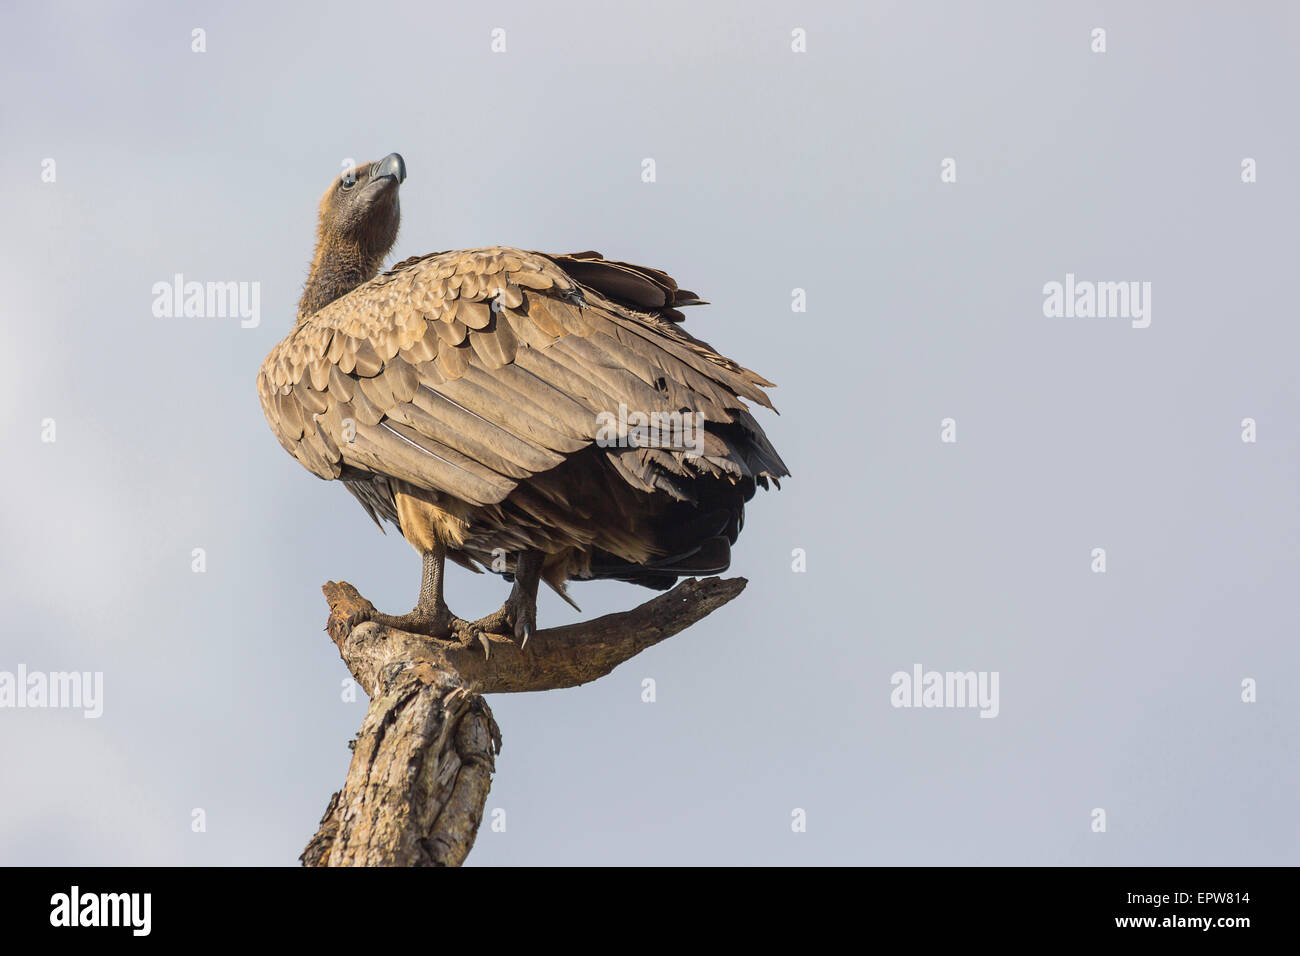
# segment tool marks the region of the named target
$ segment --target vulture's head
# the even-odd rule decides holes
[[[322,198],[320,206],[320,228],[323,238],[329,235],[355,246],[365,254],[386,255],[395,243],[400,222],[399,187],[407,174],[401,154],[392,153],[382,159],[350,168],[335,179]]]
[[[321,200],[316,251],[299,309],[299,321],[377,275],[383,260],[395,244],[400,223],[399,188],[407,173],[401,154],[392,153],[382,159],[350,168],[334,179]]]

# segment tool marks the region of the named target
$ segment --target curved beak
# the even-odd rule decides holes
[[[392,178],[399,184],[406,179],[406,169],[404,161],[401,155],[394,152],[375,163],[371,170],[370,177],[372,182]]]

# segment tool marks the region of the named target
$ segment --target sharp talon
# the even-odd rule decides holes
[[[490,644],[485,634],[480,631],[477,635],[485,650],[485,659],[490,661]]]
[[[372,605],[371,607],[365,607],[352,611],[345,619],[344,624],[345,632],[349,633],[359,625],[371,619],[372,615],[376,612]]]
[[[462,695],[468,697],[468,691],[463,687],[458,687],[449,692],[443,700],[443,707],[448,708]]]
[[[525,626],[523,630],[523,639],[520,645],[521,650],[525,648],[528,640],[531,636],[532,632],[531,627]]]

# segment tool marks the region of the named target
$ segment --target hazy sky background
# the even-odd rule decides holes
[[[487,809],[506,809],[506,833],[481,832],[470,863],[1298,864],[1297,576],[1300,572],[1300,404],[1296,390],[1298,12],[1291,4],[910,3],[388,4],[5,4],[0,20],[3,349],[0,669],[103,671],[104,714],[0,709],[0,864],[294,864],[346,770],[366,703],[340,700],[346,670],[325,634],[321,582],[346,578],[384,610],[404,612],[416,598],[420,560],[398,534],[380,535],[344,488],[317,480],[281,450],[263,420],[253,382],[260,361],[291,326],[311,250],[316,202],[343,160],[402,152],[409,168],[397,256],[491,244],[606,254],[666,269],[714,304],[689,313],[689,329],[780,385],[761,419],[795,476],[751,505],[732,569],[752,582],[741,599],[589,687],[489,699],[505,739]],[[891,708],[890,675],[919,663],[927,669],[998,671],[1001,714]],[[1044,318],[1042,286],[1066,276],[1152,282],[1152,322]],[[151,286],[173,277],[261,282],[261,320],[153,318]],[[452,569],[448,601],[465,617],[497,608],[508,586]],[[652,593],[610,582],[572,587],[586,618],[635,605]],[[544,593],[543,627],[580,618]],[[1242,158],[1257,159],[1258,183],[1241,183]],[[1094,547],[1107,548],[1107,574],[1089,570]],[[1092,28],[1107,29],[1107,53],[1090,52]],[[958,182],[939,182],[943,158],[956,158]],[[1258,680],[1258,703],[1241,702],[1242,679]],[[1241,442],[1244,417],[1258,420],[1258,443]],[[207,53],[191,53],[192,28],[206,29]],[[1091,832],[1092,808],[1107,810],[1107,833]],[[507,53],[489,51],[494,27],[506,29]],[[207,549],[207,573],[190,571],[194,547]],[[791,549],[806,549],[807,573],[791,572]],[[657,183],[640,182],[643,158],[656,159]],[[791,312],[793,288],[807,289],[807,313]],[[957,420],[957,443],[939,441],[945,417]],[[807,53],[791,52],[792,29],[807,30]],[[807,810],[807,833],[791,832],[792,809]],[[658,702],[641,702],[643,678],[656,679]],[[41,182],[42,159],[57,160],[57,182]],[[41,443],[44,418],[56,419],[57,442]],[[192,809],[206,811],[207,832],[191,832]]]

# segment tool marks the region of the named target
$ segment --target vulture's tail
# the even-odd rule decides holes
[[[665,590],[673,586],[679,577],[718,574],[726,571],[730,565],[731,547],[726,536],[718,535],[702,541],[688,551],[643,564],[635,564],[605,552],[597,552],[591,556],[590,578],[620,580],[659,590]]]

